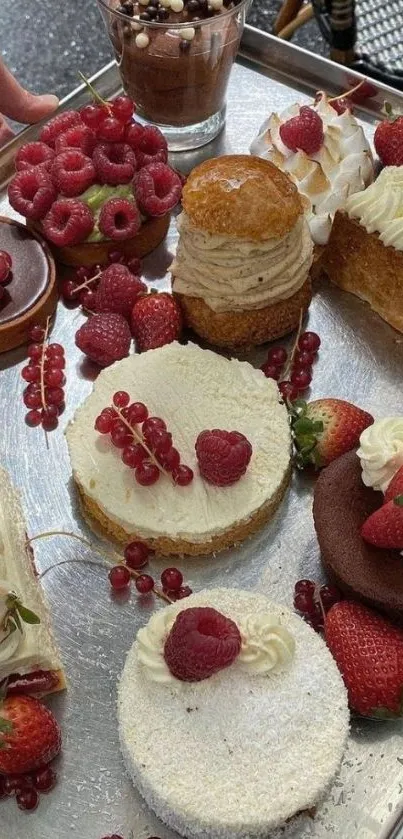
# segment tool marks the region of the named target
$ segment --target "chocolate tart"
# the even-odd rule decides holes
[[[369,515],[383,504],[383,494],[363,485],[360,461],[354,450],[344,455],[329,465],[319,476],[314,492],[313,515],[322,561],[330,577],[344,593],[388,614],[399,621],[403,621],[403,559],[399,551],[379,549],[365,542],[360,535],[361,526]]]
[[[120,242],[109,240],[105,240],[97,242],[84,242],[70,247],[58,247],[48,241],[49,246],[56,260],[67,266],[90,266],[96,264],[102,265],[108,263],[108,257],[110,252],[118,250],[128,258],[133,257],[143,258],[156,248],[163,240],[168,232],[170,221],[170,212],[163,216],[147,219],[141,226],[140,230],[133,238]],[[29,229],[41,232],[41,225],[31,222],[27,222]]]
[[[38,233],[15,221],[5,217],[0,217],[0,249],[8,252],[12,259],[12,279],[5,287],[5,293],[0,302],[0,353],[23,345],[28,339],[28,332],[33,324],[44,323],[56,308],[58,298],[55,263],[48,247]]]

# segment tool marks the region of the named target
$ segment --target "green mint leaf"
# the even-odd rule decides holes
[[[32,611],[24,606],[20,603],[16,604],[16,608],[20,617],[25,623],[30,624],[40,624],[40,618]]]
[[[14,621],[19,631],[22,633],[23,630],[22,627],[21,619],[20,618],[17,610],[15,609],[13,613],[12,618]]]
[[[393,499],[396,506],[403,507],[403,494],[400,494]]]

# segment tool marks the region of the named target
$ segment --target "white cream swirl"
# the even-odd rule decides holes
[[[280,135],[280,128],[287,120],[298,115],[300,106],[296,104],[278,114],[273,112],[260,128],[258,136],[250,146],[250,152],[269,160],[279,168],[289,174],[296,184],[302,197],[313,241],[321,246],[327,243],[335,211],[344,206],[347,197],[363,190],[372,182],[374,175],[373,159],[370,146],[361,127],[349,110],[339,115],[329,102],[326,96],[323,92],[318,102],[309,106],[320,115],[323,123],[324,141],[318,153],[308,155],[303,151],[292,152],[282,141]]]
[[[375,182],[362,193],[349,197],[344,205],[349,216],[356,217],[369,233],[378,232],[381,240],[385,246],[392,246],[398,250],[403,252],[403,167],[391,166],[383,169]]]
[[[18,648],[22,639],[22,632],[20,632],[18,628],[10,634],[4,629],[3,625],[7,612],[7,596],[11,593],[8,583],[4,580],[0,580],[0,665],[9,660],[14,655]]]
[[[175,620],[176,616],[169,607],[168,607],[154,614],[144,628],[140,629],[137,635],[137,651],[138,659],[146,669],[148,677],[153,681],[161,683],[178,682],[169,669],[165,661],[164,654],[164,647],[165,641]]]
[[[270,673],[275,674],[289,666],[294,656],[295,650],[295,640],[289,631],[278,623],[271,614],[262,613],[254,615],[249,615],[239,624],[242,640],[242,645],[238,660],[242,667],[254,674],[263,675]]]
[[[357,454],[361,462],[363,483],[375,490],[385,491],[396,472],[403,464],[403,416],[398,417],[390,417],[378,420],[362,432],[360,439],[360,445]]]

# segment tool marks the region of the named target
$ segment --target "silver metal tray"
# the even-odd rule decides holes
[[[116,683],[136,631],[148,618],[152,607],[141,604],[134,592],[129,598],[111,597],[105,569],[97,554],[70,538],[55,537],[36,542],[36,557],[49,603],[69,682],[69,691],[51,700],[64,731],[63,753],[58,763],[59,785],[49,796],[43,796],[37,811],[29,816],[18,811],[14,800],[1,802],[0,839],[97,839],[113,832],[137,839],[156,836],[166,839],[174,836],[150,813],[126,777],[119,751],[115,710]],[[78,512],[63,429],[92,387],[73,337],[84,317],[76,310],[68,311],[60,303],[52,338],[65,346],[67,358],[67,405],[59,430],[49,434],[49,449],[42,431],[25,427],[20,371],[24,358],[24,349],[0,356],[0,400],[2,419],[0,459],[21,491],[30,535],[56,530],[72,531],[92,538]],[[320,333],[323,342],[311,389],[312,397],[331,396],[350,399],[378,416],[403,413],[401,374],[403,359],[403,336],[399,336],[357,299],[325,284],[318,289],[310,310],[309,327]],[[173,155],[172,163],[187,172],[199,160],[226,152],[245,152],[264,117],[273,109],[280,110],[296,100],[309,101],[318,87],[337,93],[349,87],[348,80],[358,78],[355,73],[247,26],[230,84],[226,130],[216,141],[198,152]],[[308,818],[297,829],[291,823],[283,838],[396,839],[403,837],[399,824],[399,802],[403,788],[403,723],[352,722],[351,734],[341,772],[314,820]],[[221,584],[257,590],[291,605],[294,581],[304,576],[321,579],[321,567],[311,514],[312,484],[296,475],[291,489],[275,520],[246,544],[219,557],[179,562],[188,583],[196,590]],[[177,240],[173,222],[166,241],[144,264],[146,278],[158,289],[168,288],[167,270]],[[369,137],[385,98],[402,110],[403,97],[378,83],[375,95],[359,113]],[[12,164],[18,145],[36,136],[38,128],[29,128],[0,154],[0,181],[4,184],[12,173]],[[113,63],[96,75],[95,84],[106,97],[117,93],[120,79]],[[87,99],[82,87],[65,100],[62,107],[78,106]],[[12,215],[4,190],[0,196],[0,214]],[[263,349],[249,359],[259,365],[265,354]],[[152,571],[158,576],[165,563],[153,561]]]

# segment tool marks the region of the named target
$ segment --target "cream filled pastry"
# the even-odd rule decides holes
[[[288,121],[298,116],[301,107],[297,104],[293,105],[280,113],[273,113],[264,122],[250,148],[252,154],[257,154],[269,160],[290,176],[296,184],[302,197],[313,241],[319,245],[324,245],[328,240],[334,215],[337,209],[343,207],[348,196],[362,191],[372,182],[374,175],[373,159],[370,147],[362,128],[349,110],[339,114],[323,92],[318,101],[308,105],[322,120],[323,140],[318,150],[312,153],[307,153],[301,149],[294,150],[286,146],[280,134],[281,127]]]
[[[171,267],[173,291],[180,299],[186,323],[210,343],[234,348],[263,343],[286,334],[297,326],[302,312],[306,311],[311,298],[309,274],[312,261],[312,243],[298,191],[289,178],[269,162],[255,157],[233,155],[205,161],[190,174],[183,192],[183,211],[178,221],[179,240],[175,259]]]

